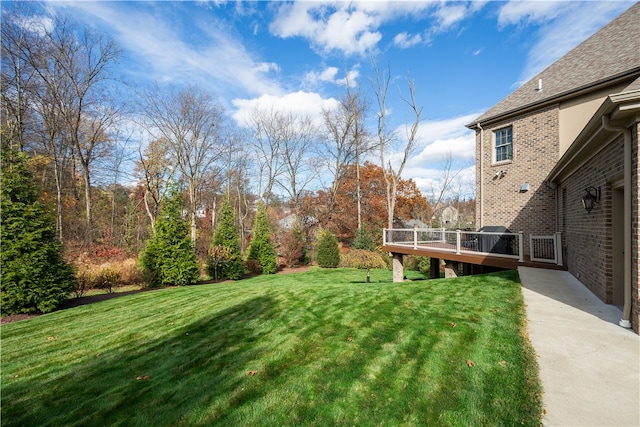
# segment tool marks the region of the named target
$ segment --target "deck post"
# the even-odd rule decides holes
[[[404,281],[403,260],[403,254],[397,253],[392,253],[393,280],[394,284],[395,283]]]
[[[458,229],[456,231],[456,254],[459,255],[461,254],[461,231],[462,230]]]
[[[432,279],[436,279],[440,278],[440,259],[438,258],[431,257],[430,259],[430,263],[429,278]]]
[[[418,241],[418,231],[416,227],[414,227],[413,233],[413,237],[414,249],[417,249]]]
[[[459,265],[459,263],[455,261],[446,260],[445,269],[445,278],[453,278],[458,277]]]
[[[518,234],[519,240],[519,262],[524,262],[524,233],[521,231],[520,230]]]

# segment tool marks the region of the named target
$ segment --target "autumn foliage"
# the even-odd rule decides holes
[[[335,194],[322,190],[306,198],[303,208],[304,214],[318,219],[323,226],[334,233],[340,241],[349,241],[355,238],[355,233],[358,228],[357,201],[357,178],[355,165],[350,165],[339,179],[340,183]],[[379,235],[380,230],[387,225],[386,185],[382,168],[366,161],[360,168],[361,203],[362,209],[362,222],[372,234]],[[431,217],[431,208],[414,181],[410,180],[400,180],[395,211],[395,218],[399,223],[412,219],[426,220]]]

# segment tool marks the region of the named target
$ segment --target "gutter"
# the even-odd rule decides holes
[[[611,123],[609,115],[602,115],[602,124],[605,130],[623,133],[624,139],[624,175],[623,179],[624,185],[624,274],[624,303],[622,317],[618,324],[625,328],[631,328],[630,313],[631,315],[631,263],[632,247],[631,243],[632,229],[631,206],[631,187],[632,183],[631,170],[632,153],[631,142],[631,132],[628,128],[620,126],[616,126]]]
[[[484,143],[483,136],[484,130],[478,121],[477,126],[480,130],[480,166],[479,164],[480,172],[480,186],[479,190],[481,195],[476,195],[476,200],[480,199],[479,210],[479,224],[480,225],[476,224],[477,229],[483,228],[483,220],[484,208],[483,210],[484,200],[483,196],[484,190],[483,165],[484,149],[483,151]]]

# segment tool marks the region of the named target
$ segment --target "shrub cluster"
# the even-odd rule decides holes
[[[389,267],[386,260],[386,256],[378,252],[360,249],[351,249],[350,251],[341,255],[340,266],[341,267],[364,269],[372,268],[375,269],[385,269]]]

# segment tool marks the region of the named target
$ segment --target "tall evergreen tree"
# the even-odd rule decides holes
[[[232,205],[228,197],[222,202],[218,216],[218,224],[216,228],[211,246],[222,246],[229,249],[228,259],[221,266],[222,275],[229,279],[236,280],[241,279],[244,274],[244,264],[240,248],[239,237],[239,233],[236,224],[236,216]],[[213,269],[210,262],[209,269],[209,274],[213,275]]]
[[[1,208],[2,218],[0,223],[1,295],[1,309],[4,314],[50,312],[67,299],[73,288],[75,278],[73,268],[63,259],[63,248],[56,236],[54,222],[45,205],[38,200],[38,194],[31,174],[27,166],[27,158],[25,154],[3,146],[1,156]]]
[[[164,197],[161,202],[160,212],[155,224],[155,233],[148,241],[140,257],[140,262],[143,269],[148,278],[148,283],[152,286],[188,285],[196,283],[199,277],[199,270],[190,235],[189,224],[182,216],[184,209],[184,203],[181,194],[175,185],[170,191],[169,195]]]
[[[250,245],[248,249],[247,259],[254,259],[258,261],[263,273],[268,274],[274,274],[277,270],[277,260],[274,245],[271,239],[271,232],[268,221],[265,204],[260,204],[256,213],[253,230],[253,237]]]

